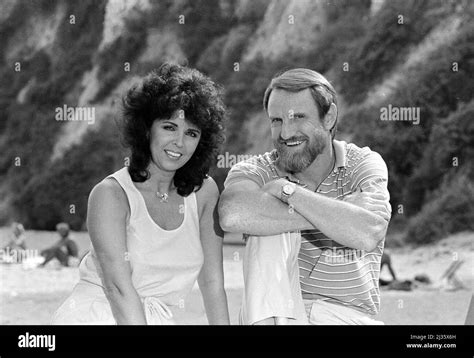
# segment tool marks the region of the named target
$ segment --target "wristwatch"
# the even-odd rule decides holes
[[[291,182],[289,182],[282,186],[281,195],[281,200],[287,204],[289,199],[294,193],[296,188],[296,184]]]

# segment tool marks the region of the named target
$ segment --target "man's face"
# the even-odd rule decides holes
[[[319,117],[318,108],[311,94],[310,88],[297,92],[291,92],[280,89],[274,89],[270,96],[268,104],[268,113],[271,123],[271,130],[273,142],[278,154],[277,165],[282,169],[288,172],[297,173],[302,171],[310,165],[324,150],[327,144],[330,143],[330,135],[329,131],[325,129]]]

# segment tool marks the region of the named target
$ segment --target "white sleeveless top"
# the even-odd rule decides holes
[[[173,324],[172,313],[168,306],[182,305],[186,296],[191,290],[196,281],[204,260],[200,237],[197,200],[194,192],[184,198],[184,219],[181,225],[173,230],[164,230],[154,222],[149,214],[143,197],[133,183],[126,166],[106,178],[114,178],[121,186],[126,194],[130,207],[130,219],[127,225],[127,247],[128,251],[125,255],[130,263],[132,271],[132,282],[138,294],[142,299],[148,324]],[[90,324],[97,323],[102,324],[115,323],[107,300],[104,293],[101,279],[102,273],[95,252],[91,245],[91,251],[84,257],[79,266],[80,280],[71,295],[58,310],[53,319],[53,324],[76,324],[81,323]],[[71,301],[75,312],[71,312]]]

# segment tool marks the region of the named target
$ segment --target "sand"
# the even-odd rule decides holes
[[[381,290],[381,313],[375,318],[391,325],[429,325],[464,324],[471,297],[474,280],[473,268],[474,256],[474,233],[462,233],[445,239],[436,244],[416,248],[407,247],[388,250],[392,257],[392,262],[399,279],[412,279],[417,274],[425,273],[434,283],[411,291],[393,291]],[[24,269],[21,264],[0,264],[0,324],[8,325],[25,324],[41,325],[48,324],[53,313],[71,291],[79,278],[77,267],[60,268],[57,262],[52,262],[45,268]],[[242,269],[242,259],[245,248],[237,237],[226,237],[224,248],[224,267],[225,283],[232,324],[237,324],[243,284]],[[202,298],[196,285],[182,308],[176,312],[175,317],[178,324],[207,324]],[[440,277],[454,259],[465,260],[456,275],[467,288],[453,291],[449,290],[449,286],[441,285]],[[58,239],[55,232],[27,231],[27,248],[39,250],[52,244]],[[73,232],[72,237],[77,241],[81,256],[88,251],[90,243],[86,232]],[[0,246],[7,242],[8,228],[0,228]],[[388,278],[387,272],[383,270],[382,277]]]

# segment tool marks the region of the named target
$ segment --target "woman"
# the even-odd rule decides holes
[[[223,143],[222,124],[225,111],[219,91],[211,80],[195,70],[175,65],[164,64],[160,69],[146,77],[141,85],[132,87],[123,100],[124,114],[123,132],[126,144],[131,148],[130,167],[125,167],[106,178],[93,188],[89,198],[87,222],[93,248],[80,263],[80,281],[53,317],[52,324],[174,324],[173,311],[186,308],[185,299],[197,279],[203,297],[209,324],[229,324],[227,301],[223,283],[222,240],[216,235],[213,216],[219,193],[215,182],[207,175],[210,165],[216,158],[219,144]]]

